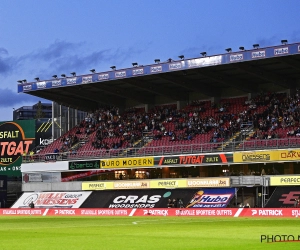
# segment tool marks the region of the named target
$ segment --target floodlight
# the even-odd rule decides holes
[[[253,48],[257,49],[258,47],[259,49],[259,44],[253,44]]]
[[[160,59],[155,59],[154,62],[156,63],[160,63]]]
[[[71,72],[70,74],[74,77],[75,75],[76,77],[76,72]]]
[[[131,64],[133,65],[131,66],[137,67],[139,65],[137,64],[139,63],[135,62]]]
[[[179,55],[181,56],[177,56],[182,60],[184,59],[184,55]]]
[[[232,51],[232,49],[230,48],[226,48],[228,49],[225,49],[228,53]]]
[[[285,45],[286,44],[288,43],[288,40],[281,40],[281,43]]]
[[[205,52],[201,52],[200,54],[204,57],[206,57],[207,53]]]
[[[116,66],[112,66],[110,67],[112,70],[116,70]]]
[[[39,81],[39,77],[35,77],[37,78],[34,78],[34,80]]]
[[[65,74],[61,74],[62,77],[66,77],[66,75]]]
[[[51,76],[56,79],[58,76],[56,75]]]
[[[240,45],[239,50],[244,51],[245,49],[242,45],[241,47]]]
[[[90,72],[95,73],[97,71],[95,69],[91,69]]]

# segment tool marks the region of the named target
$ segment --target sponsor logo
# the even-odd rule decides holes
[[[84,76],[86,77],[82,77],[82,83],[85,84],[93,82],[92,81],[92,76]]]
[[[133,182],[114,182],[113,186],[114,186],[115,189],[127,189],[144,188],[148,188],[150,187],[149,182],[145,182],[135,181]]]
[[[100,169],[100,162],[98,161],[80,161],[76,162],[69,162],[69,170],[76,170],[93,169]]]
[[[54,142],[54,139],[44,139],[40,138],[39,141],[40,142],[39,145],[46,146],[47,146]]]
[[[77,194],[73,193],[57,192],[53,193],[52,192],[48,193],[44,193],[36,194],[32,194],[27,197],[23,200],[23,205],[28,207],[31,202],[34,202],[35,206],[52,205],[72,205],[76,204],[78,200],[82,197],[82,193]]]
[[[44,81],[42,82],[38,82],[36,83],[37,87],[37,89],[41,89],[46,88],[46,82]]]
[[[256,51],[252,52],[252,58],[263,58],[267,55],[266,54],[265,50],[260,50],[262,51]]]
[[[298,199],[300,195],[300,191],[292,191],[287,194],[282,194],[282,197],[284,198],[279,199],[280,202],[281,200],[283,204],[286,205],[293,205],[295,201],[295,199]]]
[[[106,185],[103,181],[102,183],[88,183],[88,188],[91,190],[97,190],[106,189]]]
[[[75,210],[71,210],[61,209],[56,209],[54,213],[56,215],[75,215]]]
[[[298,52],[300,52],[300,45],[298,45]]]
[[[27,155],[28,151],[29,153],[29,148],[33,143],[34,138],[25,138],[25,134],[23,129],[19,124],[12,122],[8,122],[0,125],[0,165],[9,165],[17,161],[25,151]]]
[[[210,207],[226,207],[233,195],[233,193],[215,194],[204,194],[204,191],[201,190],[194,194],[194,195],[187,206],[187,208],[191,208]]]
[[[113,203],[109,205],[109,208],[153,208],[157,202],[159,202],[161,198],[161,195],[151,195],[153,196],[146,195],[140,196],[136,195],[132,195],[124,196],[126,195],[122,196],[116,196],[118,197],[114,198]]]
[[[284,159],[299,159],[300,157],[300,151],[290,151],[286,152],[282,152],[280,153],[280,157]]]
[[[252,154],[243,154],[242,156],[242,160],[245,161],[269,161],[271,158],[270,154],[262,154],[264,153],[258,154],[254,153]]]
[[[52,83],[52,87],[57,87],[61,86],[61,80],[53,80]]]
[[[201,179],[187,180],[187,186],[190,187],[203,187],[220,186],[229,186],[229,179],[225,179],[226,178],[222,179]]]
[[[51,161],[56,161],[58,156],[58,154],[54,153],[52,154],[46,154],[44,159],[45,159],[46,162]]]
[[[279,185],[283,186],[294,185],[300,185],[300,176],[289,176],[285,177],[271,177],[270,179],[270,183],[272,186]]]
[[[143,210],[143,214],[146,215],[155,215],[168,216],[168,210]]]
[[[194,155],[192,156],[179,156],[179,164],[201,164],[203,162],[204,156],[205,155]]]
[[[162,72],[162,66],[152,66],[150,69],[150,73],[155,73]]]
[[[75,78],[68,78],[67,81],[67,85],[71,85],[76,84],[77,77],[73,77]]]
[[[169,66],[169,70],[174,70],[181,69],[182,68],[181,63],[182,62],[178,62],[176,63],[170,63]]]
[[[133,69],[132,72],[133,75],[140,75],[144,74],[144,69],[142,68],[138,68],[140,69]]]
[[[243,60],[243,54],[233,54],[231,55],[230,56],[230,62],[236,61],[240,61]]]
[[[101,168],[105,168],[124,167],[131,167],[150,166],[154,166],[154,158],[152,157],[148,157],[146,158],[125,158],[113,159],[109,159],[101,160]]]
[[[23,91],[28,91],[32,90],[32,85],[23,85]]]
[[[101,80],[99,81],[104,80],[108,80],[109,78],[109,74],[107,73],[103,74],[99,74],[98,76],[98,80]]]
[[[178,187],[178,181],[158,181],[157,185],[159,189],[159,187],[165,188],[169,187],[173,188],[174,187]]]
[[[289,51],[288,47],[286,47],[282,48],[274,49],[274,55],[278,55],[287,54],[289,53]]]
[[[257,209],[255,210],[251,210],[252,212],[252,216],[256,215],[257,216],[283,216],[283,210],[275,209]]]
[[[115,77],[117,78],[121,78],[126,77],[126,71],[117,71],[119,72],[115,72]]]

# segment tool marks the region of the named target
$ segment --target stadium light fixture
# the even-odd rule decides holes
[[[206,57],[207,53],[205,52],[201,52],[200,54],[204,57]]]
[[[137,67],[139,65],[137,64],[139,63],[136,62],[132,63],[132,65],[133,67]]]
[[[226,48],[228,49],[225,49],[228,53],[232,51],[232,49],[230,48]]]
[[[21,84],[22,82],[23,84],[23,80],[18,80],[17,82]]]
[[[242,45],[241,47],[240,45],[239,50],[244,51],[245,49]]]
[[[35,77],[37,78],[34,78],[34,80],[39,81],[39,77]]]
[[[90,72],[95,73],[97,71],[95,69],[91,69]]]
[[[23,81],[23,83],[27,83],[27,80],[25,79],[21,81]]]
[[[285,45],[286,44],[288,43],[288,40],[281,40],[281,44]]]
[[[155,59],[154,62],[156,63],[160,63],[160,59]]]
[[[56,79],[57,79],[58,76],[56,75],[51,76]]]
[[[71,72],[70,74],[74,77],[75,75],[76,77],[76,72]]]
[[[116,70],[116,66],[112,66],[110,67],[112,70]]]
[[[179,55],[181,56],[177,56],[182,60],[184,59],[184,55]]]
[[[259,48],[259,44],[253,44],[253,48],[256,49],[258,49]]]
[[[61,76],[65,78],[67,76],[65,74],[61,74]]]

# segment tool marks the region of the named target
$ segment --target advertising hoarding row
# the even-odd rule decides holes
[[[0,209],[0,216],[148,216],[187,216],[210,217],[258,217],[262,218],[277,217],[277,218],[281,217],[296,217],[300,216],[300,209],[291,209],[287,208],[279,209],[275,209],[253,208],[231,208],[215,209],[217,208],[185,209],[166,208],[164,209],[160,208],[152,209],[135,209],[137,208],[129,209],[93,209],[89,208],[85,209],[79,208],[73,208],[67,209],[59,208],[45,209],[47,208],[37,209],[30,209]]]
[[[146,179],[142,180],[114,181],[108,181],[86,182],[82,182],[82,190],[108,190],[131,189],[135,189],[148,188],[152,189],[169,188],[179,188],[202,187],[230,187],[230,178],[221,178],[217,177],[215,178],[199,178],[177,179],[170,179],[150,180]]]

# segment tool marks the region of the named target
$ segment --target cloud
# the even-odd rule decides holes
[[[4,48],[0,48],[0,74],[5,74],[5,75],[11,71],[12,71],[12,58],[10,57],[8,57],[8,51]]]
[[[21,93],[17,93],[17,92],[7,88],[3,89],[0,88],[0,92],[5,94],[1,95],[0,102],[0,107],[3,108],[8,107],[12,107],[17,105],[22,106],[23,103],[35,103],[42,99],[27,94]]]

